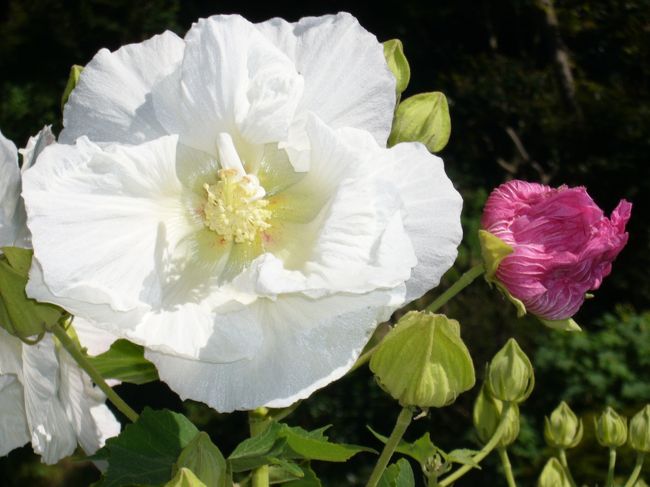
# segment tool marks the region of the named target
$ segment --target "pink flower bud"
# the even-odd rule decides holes
[[[544,185],[514,180],[501,185],[492,192],[486,203],[481,223],[483,228],[513,248],[513,252],[501,261],[496,273],[496,278],[512,296],[522,301],[529,312],[548,320],[561,320],[571,317],[583,303],[587,291],[597,289],[611,270],[611,264],[627,242],[629,236],[625,231],[625,226],[630,217],[632,204],[622,199],[609,218],[605,217],[603,212],[588,195],[584,187],[570,188],[564,185],[556,189]]]

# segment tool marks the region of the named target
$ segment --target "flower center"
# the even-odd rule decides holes
[[[204,222],[207,227],[221,236],[227,241],[232,241],[236,243],[253,242],[259,232],[270,228],[268,221],[271,216],[271,211],[266,208],[268,201],[262,197],[266,194],[254,175],[243,174],[232,167],[219,170],[219,182],[211,185],[207,183],[203,186],[207,194],[207,201],[204,207]]]

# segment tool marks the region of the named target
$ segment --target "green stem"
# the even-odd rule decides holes
[[[384,447],[376,464],[366,485],[366,487],[376,487],[388,464],[390,459],[411,421],[413,416],[413,411],[408,407],[404,407],[401,411],[397,419],[395,426]]]
[[[428,480],[427,487],[437,487],[439,486],[438,481],[438,476],[434,471],[428,478]]]
[[[460,467],[454,472],[448,476],[439,483],[439,487],[445,487],[451,484],[464,475],[477,464],[478,464],[495,448],[496,448],[509,422],[507,422],[509,409],[511,408],[511,403],[507,402],[504,405],[501,415],[501,420],[490,441],[473,457],[471,461]]]
[[[452,298],[470,284],[478,277],[484,273],[485,271],[483,264],[478,264],[466,272],[450,287],[431,303],[426,309],[426,311],[435,312],[444,305]]]
[[[616,460],[616,448],[609,448],[609,461],[607,477],[606,483],[606,487],[613,487],[614,480],[614,476]]]
[[[267,408],[262,407],[249,412],[249,428],[251,437],[257,436],[265,431],[272,420],[268,415],[269,412]],[[269,472],[269,465],[261,465],[254,470],[252,474],[252,487],[269,487],[270,483]]]
[[[499,447],[498,452],[504,471],[508,487],[516,487],[516,483],[513,474],[511,465],[507,451],[505,447]]]
[[[561,464],[564,468],[569,480],[571,487],[577,487],[577,485],[573,477],[569,467],[566,455],[565,449],[560,448],[562,449],[558,449],[558,456]]]
[[[57,323],[48,330],[55,335],[63,347],[92,380],[105,394],[118,410],[124,414],[130,421],[135,422],[138,418],[138,414],[106,383],[104,379],[91,363],[75,341],[72,340],[61,323]]]
[[[637,454],[635,466],[630,476],[624,485],[624,487],[633,487],[638,479],[640,473],[643,466],[645,455],[643,452],[638,452]]]

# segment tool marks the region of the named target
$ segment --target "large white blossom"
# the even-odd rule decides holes
[[[120,425],[106,406],[104,394],[92,385],[91,381],[66,352],[56,345],[53,337],[48,334],[35,345],[26,345],[0,328],[0,457],[29,442],[45,463],[51,464],[73,453],[78,443],[88,454],[93,453],[110,437],[119,434]],[[25,225],[25,210],[20,196],[21,186],[21,171],[18,164],[18,152],[23,156],[22,171],[30,168],[44,147],[54,142],[50,127],[46,127],[35,136],[30,138],[26,148],[17,151],[13,143],[0,134],[0,196],[0,245],[30,248],[29,233]],[[92,328],[80,327],[78,336],[96,353],[106,349],[115,338]]]
[[[461,236],[460,219],[461,199],[444,172],[442,161],[420,144],[403,144],[385,150],[395,99],[395,82],[385,64],[381,45],[348,14],[286,22],[276,19],[254,26],[238,16],[220,16],[197,22],[182,40],[170,33],[112,52],[102,51],[88,64],[65,110],[65,129],[60,139],[76,144],[49,146],[25,177],[24,194],[36,256],[27,292],[37,299],[61,305],[79,317],[147,347],[147,357],[157,365],[161,378],[183,397],[201,400],[221,411],[268,406],[286,406],[343,375],[352,366],[376,324],[388,318],[392,311],[434,287],[455,259]]]

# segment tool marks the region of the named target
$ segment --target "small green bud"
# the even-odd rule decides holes
[[[411,142],[415,141],[423,143],[431,152],[440,152],[447,144],[451,131],[451,123],[446,96],[438,91],[413,95],[400,103],[397,108],[391,133],[387,145],[392,146],[401,142]]]
[[[416,406],[422,408],[446,406],[454,401],[459,394],[473,387],[475,380],[473,363],[468,350],[460,336],[460,324],[442,315],[414,311],[406,314],[386,336],[372,356],[370,363],[370,368],[376,376],[380,385],[403,406]]]
[[[76,86],[78,82],[81,73],[84,66],[74,65],[71,68],[68,80],[61,99],[61,109],[63,110],[66,103],[71,93]]]
[[[391,39],[383,43],[384,55],[387,62],[388,66],[396,79],[396,91],[398,96],[405,91],[410,80],[410,69],[409,64],[404,54],[402,42],[398,39]]]
[[[602,446],[612,448],[619,447],[624,444],[627,438],[627,422],[625,418],[617,414],[611,407],[607,407],[597,420],[595,425],[596,437],[598,441]]]
[[[647,405],[634,416],[630,422],[629,429],[629,444],[634,450],[646,453],[650,453],[650,405]]]
[[[565,449],[572,448],[578,445],[582,438],[583,432],[583,425],[581,421],[564,401],[550,414],[550,419],[545,416],[545,422],[544,435],[547,442],[552,448]]]
[[[537,486],[540,487],[571,487],[571,483],[566,471],[559,461],[553,456],[546,464],[539,478]]]
[[[502,401],[497,400],[490,395],[485,386],[483,386],[475,402],[473,412],[473,422],[479,438],[483,444],[488,443],[495,433],[500,422],[504,406]],[[518,437],[520,428],[519,411],[517,404],[511,404],[506,417],[507,425],[498,444],[499,447],[506,447],[513,443]]]
[[[170,481],[166,483],[164,487],[207,487],[205,483],[200,480],[190,469],[186,468],[181,468],[176,474]]]
[[[487,385],[491,394],[497,399],[502,401],[519,403],[528,398],[534,387],[534,373],[532,364],[529,359],[513,338],[511,338],[502,349],[496,353],[489,365],[487,375]]]
[[[182,451],[178,458],[174,468],[179,470],[188,469],[200,479],[205,484],[212,487],[225,487],[227,484],[227,466],[226,461],[218,448],[213,444],[208,435],[204,432],[199,432]]]

